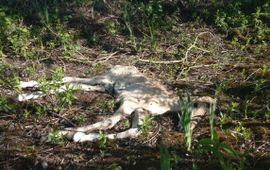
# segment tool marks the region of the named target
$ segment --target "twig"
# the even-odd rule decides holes
[[[48,113],[53,115],[59,118],[63,119],[71,125],[71,126],[75,127],[78,125],[75,124],[67,118],[62,116],[59,114],[53,111],[48,109],[47,111]]]
[[[203,67],[208,67],[220,65],[221,64],[205,64],[201,65],[197,65],[187,67],[190,69],[195,69]]]
[[[185,54],[185,58],[184,59],[186,63],[188,60],[188,53],[192,50],[190,49],[195,48],[199,37],[202,35],[206,34],[207,33],[213,36],[212,33],[208,32],[203,32],[199,33],[196,37],[195,40],[192,45],[188,48]],[[205,52],[209,53],[210,51],[202,49],[198,47],[197,48],[197,49]]]
[[[59,37],[59,34],[58,34],[51,29],[51,27],[46,24],[45,23],[45,27],[53,34],[58,37]]]
[[[180,63],[184,61],[183,59],[179,60],[165,61],[157,61],[151,60],[139,59],[139,61],[144,62],[152,63],[157,64],[171,64]]]
[[[91,66],[92,62],[92,61],[87,60],[83,60],[69,57],[58,57],[59,59],[63,59],[68,61],[75,62],[83,64],[90,64]]]
[[[112,53],[108,56],[107,56],[100,58],[97,59],[93,61],[80,59],[76,58],[69,57],[67,58],[68,57],[63,57],[63,59],[70,61],[76,62],[84,64],[88,64],[93,65],[100,63],[106,62],[110,59],[116,54],[119,52],[117,51],[113,53]],[[82,54],[77,51],[76,52],[82,56],[85,56]]]
[[[108,56],[107,56],[100,58],[96,59],[93,63],[95,64],[103,62],[106,62],[110,59],[116,54],[119,52],[117,51],[112,53]]]
[[[262,69],[260,68],[256,70],[247,77],[245,81],[247,81],[255,74]]]
[[[156,64],[172,64],[186,62],[188,61],[188,55],[190,51],[194,48],[195,48],[204,52],[209,53],[210,53],[210,51],[205,49],[200,48],[196,46],[198,39],[200,36],[207,33],[213,36],[214,38],[214,35],[210,32],[206,31],[208,32],[202,32],[197,35],[193,43],[187,50],[185,54],[185,57],[184,58],[180,60],[164,61],[156,61],[141,59],[139,59],[139,61],[144,62],[148,62]]]

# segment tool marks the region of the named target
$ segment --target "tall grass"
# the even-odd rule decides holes
[[[191,122],[192,104],[189,94],[187,97],[187,101],[184,101],[183,97],[180,97],[180,109],[182,116],[178,115],[180,119],[181,127],[183,128],[185,139],[185,143],[188,151],[192,150],[191,149],[192,135]]]
[[[170,168],[170,156],[168,150],[168,149],[165,145],[161,145],[160,148],[160,162],[161,170],[169,170]]]
[[[129,3],[127,2],[124,6],[123,16],[123,20],[128,31],[129,35],[129,39],[131,40],[132,44],[134,47],[135,49],[137,45],[136,46],[136,41],[132,27],[130,19],[129,7]]]
[[[214,140],[214,119],[216,107],[216,103],[217,101],[215,98],[214,100],[210,105],[209,114],[210,116],[209,121],[211,133],[211,140]]]

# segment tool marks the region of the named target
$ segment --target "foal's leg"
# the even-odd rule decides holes
[[[130,137],[130,138],[134,138],[138,137],[141,133],[139,129],[140,128],[131,128],[127,130],[122,132],[113,134],[109,134],[105,135],[108,139],[122,139]],[[100,134],[96,133],[84,134],[86,133],[79,132],[74,135],[73,140],[76,142],[96,141],[97,140],[100,138]]]
[[[114,115],[104,120],[90,125],[74,128],[68,128],[64,129],[67,131],[80,132],[90,132],[94,130],[99,130],[99,129],[103,130],[110,129],[116,125],[119,121],[124,119],[127,116],[131,115],[131,114],[137,108],[134,108],[134,103],[127,100],[126,101],[122,101],[121,105],[119,107],[115,112]]]
[[[125,117],[130,115],[135,109],[134,107],[133,109],[134,103],[127,100],[125,101],[123,101],[118,109],[114,114],[114,115],[104,120],[90,125],[74,128],[67,128],[64,130],[59,132],[68,138],[71,139],[77,134],[85,133],[90,132],[96,130],[104,130],[109,129],[115,126],[119,121],[124,119]]]
[[[71,83],[67,85],[63,85],[56,91],[52,91],[54,90],[49,91],[48,94],[62,93],[68,90],[68,88],[72,88],[74,90],[92,91],[106,92],[106,89],[104,87],[100,86],[95,86],[84,84],[77,84]],[[29,93],[19,94],[17,98],[18,101],[25,101],[33,99],[36,99],[47,95],[40,91],[36,91],[36,92]]]
[[[134,113],[134,115],[132,119],[132,124],[131,128],[127,130],[122,132],[109,134],[105,135],[108,139],[118,139],[129,138],[127,137],[133,138],[138,137],[141,133],[141,132],[138,126],[141,121],[140,120],[141,118],[142,120],[144,116],[143,116],[142,112],[145,112],[141,109],[136,109]],[[96,133],[90,133],[86,134],[82,132],[76,132],[73,136],[73,140],[76,142],[97,141],[100,137],[100,134]]]
[[[78,84],[82,84],[95,85],[99,84],[104,83],[104,84],[110,82],[107,80],[111,79],[109,77],[105,75],[100,75],[102,76],[96,76],[92,78],[88,78],[70,77],[64,77],[60,83],[64,83],[65,84],[69,83]],[[40,87],[39,86],[39,82],[34,80],[29,80],[31,81],[20,81],[19,87],[23,89],[28,88]],[[53,82],[49,83],[52,84],[52,83]]]
[[[63,78],[61,83],[65,84],[60,87],[57,91],[52,90],[47,93],[51,94],[55,94],[56,92],[60,93],[64,92],[65,91],[70,87],[74,89],[75,90],[92,91],[96,91],[105,92],[108,87],[113,84],[111,81],[109,76],[105,75],[100,75],[102,76],[98,76],[91,78],[85,78],[69,77],[65,77]],[[18,102],[19,101],[25,101],[33,99],[36,99],[44,96],[47,95],[40,91],[35,91],[37,92],[21,94],[17,97]],[[36,81],[32,80],[27,82],[21,81],[19,85],[19,87],[23,89],[28,88],[36,88],[40,87],[38,81]]]
[[[93,85],[97,85],[114,84],[111,81],[111,77],[106,74],[102,75],[101,75],[90,78],[86,78],[72,77],[64,77],[62,80],[63,83],[73,83],[84,84]]]
[[[120,113],[116,113],[116,114],[110,117],[111,118],[107,118],[104,120],[90,125],[74,128],[65,128],[65,130],[61,131],[59,131],[59,133],[65,136],[69,139],[73,139],[72,138],[76,141],[80,140],[76,138],[79,138],[75,136],[83,136],[86,134],[84,133],[90,132],[96,130],[103,130],[110,129],[116,125],[119,121],[124,119],[126,117]]]

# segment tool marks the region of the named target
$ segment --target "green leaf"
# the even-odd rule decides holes
[[[167,147],[165,145],[161,145],[160,148],[160,158],[161,170],[169,170],[170,168],[170,157]]]

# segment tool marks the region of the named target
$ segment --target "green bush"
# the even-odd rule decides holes
[[[6,15],[6,11],[0,8],[0,50],[6,52],[11,53],[17,56],[26,58],[30,56],[31,55],[31,51],[29,48],[30,43],[31,45],[31,40],[30,29],[22,24],[20,23],[20,19],[17,17],[13,17]]]

